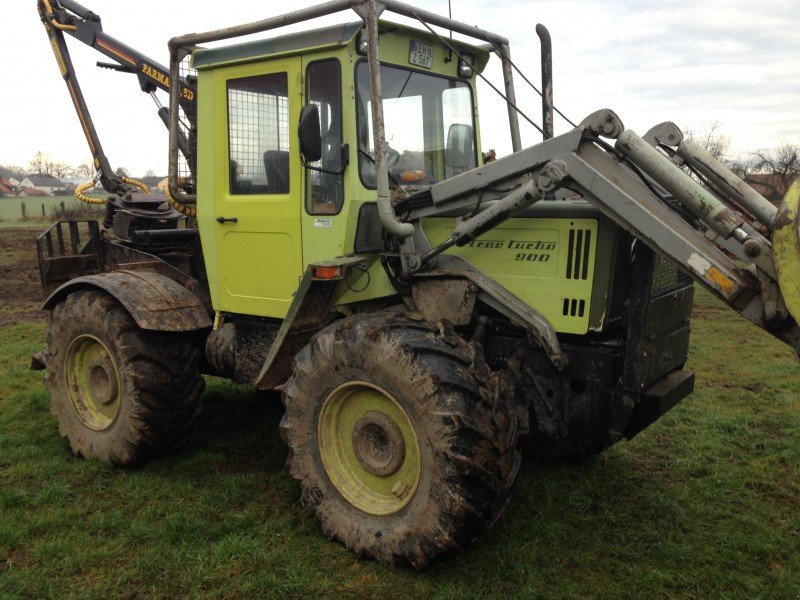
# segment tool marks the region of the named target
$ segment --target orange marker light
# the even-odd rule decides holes
[[[425,179],[426,175],[425,171],[421,170],[407,170],[402,172],[400,176],[403,181],[407,183],[416,183],[421,181]]]
[[[341,266],[315,266],[314,269],[314,278],[324,280],[336,279],[341,277]]]

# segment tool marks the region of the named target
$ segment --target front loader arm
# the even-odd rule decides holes
[[[781,291],[771,289],[776,281],[753,263],[746,265],[732,258],[707,237],[678,215],[670,206],[654,196],[645,183],[627,168],[619,164],[609,153],[592,143],[583,143],[568,160],[571,184],[606,215],[655,251],[670,258],[713,294],[750,321],[796,349],[800,343],[800,331],[794,319],[784,313],[782,317],[766,307],[765,295]],[[738,243],[730,237],[730,243]]]
[[[674,124],[661,124],[642,138],[625,128],[613,111],[605,110],[591,114],[577,129],[432,186],[426,197],[400,201],[395,209],[409,221],[419,224],[424,217],[441,216],[473,207],[468,217],[460,218],[450,240],[431,249],[420,227],[401,253],[406,277],[438,270],[436,255],[452,246],[461,246],[487,230],[487,213],[499,218],[490,219],[489,230],[514,214],[498,212],[498,208],[533,179],[538,181],[539,193],[530,201],[550,201],[577,193],[655,252],[668,258],[731,308],[797,351],[800,346],[800,296],[800,246],[797,227],[800,186],[796,184],[787,196],[787,203],[779,211],[720,164],[716,163],[683,137]],[[702,185],[681,169],[682,165],[696,166]],[[668,129],[670,138],[651,134]]]

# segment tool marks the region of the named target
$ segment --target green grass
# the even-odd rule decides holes
[[[281,412],[279,400],[211,379],[204,397],[205,413],[191,446],[178,456],[157,461],[138,471],[117,470],[71,457],[49,413],[40,375],[26,370],[29,355],[40,348],[44,327],[29,322],[3,328],[0,352],[0,597],[173,597],[246,598],[256,596],[325,596],[451,598],[490,596],[566,598],[570,597],[799,598],[800,578],[800,366],[790,350],[754,328],[705,294],[700,294],[693,329],[690,367],[698,372],[697,391],[645,432],[578,466],[523,464],[507,514],[492,530],[463,554],[438,562],[430,572],[421,573],[359,561],[338,544],[323,539],[313,518],[300,509],[297,487],[283,470],[285,449],[276,430]]]
[[[13,198],[0,198],[0,227],[18,227],[32,224],[37,220],[42,220],[43,224],[55,220],[54,212],[59,209],[62,201],[67,211],[87,206],[71,195],[60,196]],[[27,211],[27,219],[22,221],[21,204],[25,203]],[[43,219],[41,206],[44,205],[46,214]],[[106,197],[102,194],[98,197]],[[92,193],[93,197],[98,195]]]

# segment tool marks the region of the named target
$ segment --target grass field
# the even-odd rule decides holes
[[[523,464],[505,518],[466,552],[440,562],[424,574],[365,562],[320,535],[315,521],[300,509],[298,488],[282,468],[286,450],[276,430],[282,409],[278,398],[210,379],[203,400],[205,409],[196,435],[185,452],[131,472],[73,458],[57,433],[39,373],[27,371],[30,355],[41,348],[44,322],[23,299],[7,300],[0,292],[0,309],[13,317],[0,322],[0,564],[0,597],[247,598],[257,596],[315,596],[449,598],[497,596],[519,597],[798,598],[800,594],[800,365],[790,350],[749,325],[704,292],[697,295],[690,364],[698,374],[697,391],[645,432],[580,465]],[[0,252],[0,276],[13,283],[32,262],[23,243]],[[0,233],[0,246],[10,233]],[[21,241],[29,234],[13,232]]]
[[[80,202],[72,195],[64,196],[33,197],[17,198],[0,198],[0,227],[18,227],[28,225],[35,221],[46,223],[54,220],[55,211],[60,209],[61,202],[64,202],[67,211],[79,208],[84,208],[88,206]],[[21,203],[26,204],[27,220],[22,220]],[[44,205],[46,216],[42,219],[42,205]],[[91,194],[92,197],[98,194]]]

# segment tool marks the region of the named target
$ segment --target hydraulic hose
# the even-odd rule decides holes
[[[169,190],[169,186],[165,186],[164,191],[168,202],[174,209],[188,217],[196,218],[197,214],[197,209],[196,205],[191,205],[182,203],[174,198]]]
[[[137,180],[129,178],[123,176],[119,179],[124,183],[138,188],[144,193],[150,193],[149,188],[143,183]]]
[[[55,18],[54,12],[50,3],[50,0],[42,0],[42,2],[46,8],[46,16],[49,22],[57,29],[64,31],[76,31],[77,27],[74,25],[69,25],[58,22]]]
[[[106,203],[105,199],[93,198],[87,196],[82,192],[84,192],[93,187],[97,183],[93,180],[92,180],[78,186],[74,191],[74,196],[80,201],[89,204],[97,204],[97,205]]]
[[[171,207],[188,217],[195,218],[197,214],[196,206],[182,203],[174,199],[167,187],[164,191],[168,202]],[[105,199],[90,198],[83,193],[95,185],[95,180],[92,180],[77,187],[74,192],[75,197],[82,202],[90,204],[105,204]],[[124,183],[138,188],[145,193],[149,193],[149,188],[143,183],[134,179],[120,176],[120,180]]]
[[[107,202],[103,199],[92,198],[85,195],[84,192],[93,187],[96,183],[96,179],[93,179],[76,187],[74,194],[75,197],[82,202],[90,204],[104,204]],[[122,176],[119,180],[128,185],[138,188],[144,193],[149,193],[150,191],[146,184],[134,179]]]

